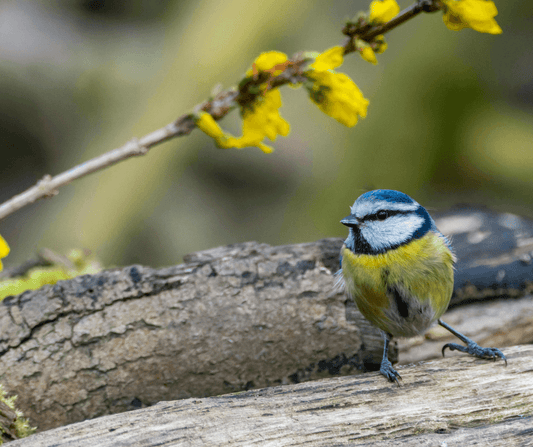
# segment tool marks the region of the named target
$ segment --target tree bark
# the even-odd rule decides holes
[[[390,383],[378,373],[330,379],[201,399],[195,398],[171,402],[161,402],[149,408],[95,419],[40,433],[12,443],[12,447],[65,447],[87,445],[110,446],[150,446],[173,445],[200,446],[248,446],[252,445],[299,446],[352,446],[481,445],[500,446],[529,445],[533,431],[533,346],[518,346],[505,350],[510,364],[477,359],[467,356],[443,359],[398,369],[403,378],[402,386]]]
[[[381,335],[357,313],[347,320],[346,297],[334,287],[335,279],[328,266],[338,254],[341,242],[336,239],[283,247],[272,247],[265,244],[247,243],[215,249],[189,256],[186,264],[158,270],[138,266],[106,271],[96,275],[84,276],[5,299],[0,305],[0,381],[9,393],[18,395],[17,406],[42,430],[106,414],[139,408],[164,400],[214,395],[320,377],[330,373],[354,373],[380,361],[382,349]]]

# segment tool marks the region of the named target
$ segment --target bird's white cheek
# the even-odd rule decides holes
[[[410,240],[415,232],[423,225],[424,221],[422,217],[415,215],[400,215],[393,216],[384,221],[374,221],[366,223],[366,225],[361,227],[361,233],[365,240],[376,250],[381,250],[402,244]]]

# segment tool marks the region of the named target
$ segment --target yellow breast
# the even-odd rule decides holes
[[[453,289],[453,270],[454,256],[439,235],[429,232],[423,237],[379,255],[355,254],[344,246],[342,250],[342,270],[347,292],[351,295],[362,314],[372,323],[383,330],[397,336],[411,336],[426,330],[430,324],[442,315],[448,306]]]

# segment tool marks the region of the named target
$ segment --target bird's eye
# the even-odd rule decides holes
[[[381,221],[385,220],[388,216],[388,215],[387,211],[382,210],[378,212],[376,216],[377,216],[377,219]]]

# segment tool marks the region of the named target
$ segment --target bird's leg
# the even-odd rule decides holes
[[[393,368],[391,363],[388,358],[388,350],[390,341],[393,336],[383,331],[384,345],[384,349],[383,356],[380,368],[380,373],[385,376],[388,380],[392,382],[396,382],[399,387],[398,379],[402,380],[401,377],[397,371]]]
[[[498,357],[504,360],[507,367],[507,360],[504,354],[498,348],[484,348],[480,346],[472,340],[463,335],[441,320],[439,318],[438,324],[445,328],[467,345],[466,347],[455,343],[448,343],[443,346],[442,351],[443,357],[444,355],[446,347],[452,351],[456,350],[467,353],[476,357],[484,359],[490,359],[494,360]]]

